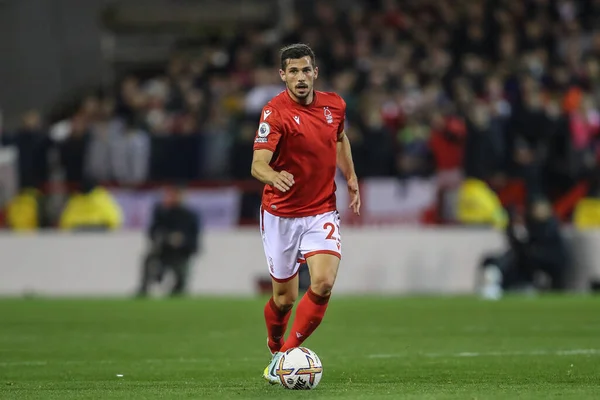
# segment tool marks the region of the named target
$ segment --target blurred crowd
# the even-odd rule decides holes
[[[347,102],[347,131],[353,147],[358,177],[390,176],[402,179],[431,176],[444,171],[461,171],[464,176],[488,183],[493,190],[503,187],[511,178],[525,179],[532,195],[555,199],[579,181],[587,179],[598,192],[600,113],[600,0],[473,0],[355,1],[337,9],[332,2],[304,1],[298,2],[294,15],[287,15],[281,31],[270,26],[241,26],[229,35],[206,38],[201,45],[178,49],[163,70],[153,74],[132,72],[119,81],[115,89],[89,93],[60,121],[46,121],[35,111],[25,114],[21,128],[3,138],[3,143],[16,145],[19,151],[20,182],[24,186],[39,186],[56,174],[75,184],[86,178],[136,187],[148,181],[249,179],[253,140],[261,106],[283,89],[277,72],[279,47],[292,42],[304,42],[314,47],[320,72],[317,89],[337,91]]]

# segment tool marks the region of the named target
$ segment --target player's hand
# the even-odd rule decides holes
[[[281,191],[282,192],[287,192],[295,184],[293,175],[286,171],[279,171],[281,172],[276,172],[272,180],[272,186]]]
[[[356,176],[350,178],[347,182],[348,190],[350,197],[350,203],[349,208],[351,208],[356,215],[360,215],[360,209],[361,203],[359,189],[358,180]]]

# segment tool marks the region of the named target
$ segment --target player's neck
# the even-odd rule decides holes
[[[296,103],[300,105],[307,106],[311,104],[314,100],[314,88],[306,98],[302,99],[297,98],[289,89],[286,89],[288,95],[291,100]]]

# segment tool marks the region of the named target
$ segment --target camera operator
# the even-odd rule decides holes
[[[171,271],[175,278],[175,282],[170,291],[172,296],[183,294],[186,287],[190,261],[191,257],[198,252],[199,226],[198,215],[183,204],[183,189],[179,187],[167,187],[162,202],[156,205],[148,233],[151,243],[151,249],[144,259],[141,286],[139,292],[139,296],[146,296],[150,284],[156,282],[162,282],[166,272]]]
[[[523,288],[535,288],[535,277],[537,273],[542,272],[549,278],[551,290],[565,290],[565,274],[569,266],[569,253],[566,242],[560,230],[560,224],[554,215],[550,204],[546,199],[540,197],[532,199],[528,207],[523,221],[519,221],[519,217],[511,213],[511,219],[506,230],[509,244],[509,250],[503,254],[488,256],[482,262],[484,285],[482,295],[488,298],[499,298],[504,290]]]

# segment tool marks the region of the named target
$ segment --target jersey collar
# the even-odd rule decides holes
[[[316,106],[317,102],[317,91],[313,89],[313,100],[310,104],[306,105],[301,105],[303,104],[298,103],[292,99],[289,92],[287,88],[285,90],[286,94],[286,98],[289,103],[293,106],[302,109],[312,108]]]

